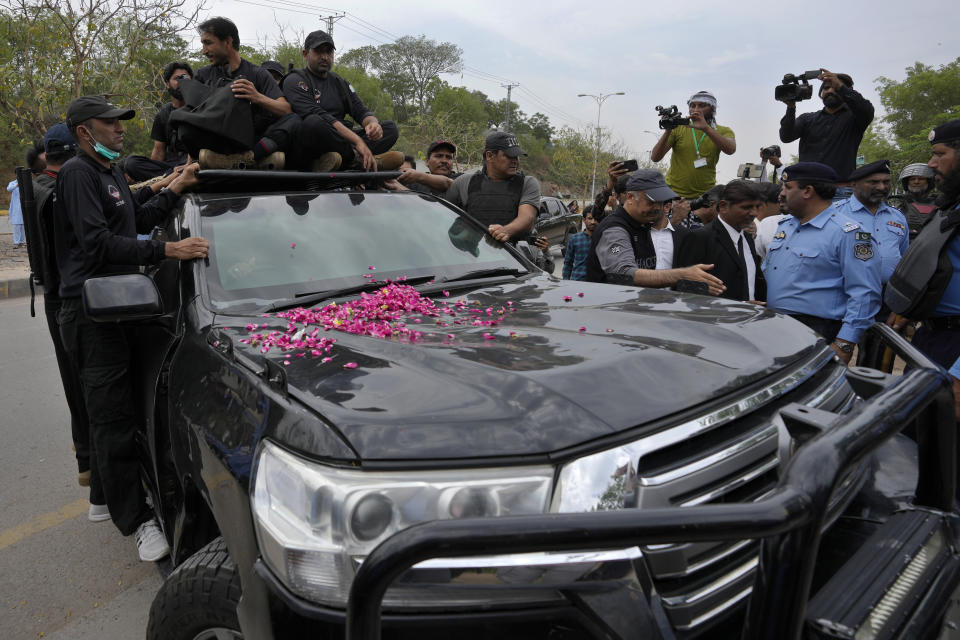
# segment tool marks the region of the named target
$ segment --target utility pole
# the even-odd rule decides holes
[[[505,118],[505,129],[508,133],[510,131],[511,109],[511,96],[512,88],[519,86],[520,85],[517,83],[500,84],[507,89],[506,111]]]
[[[326,22],[327,28],[327,33],[332,37],[333,33],[333,29],[335,22],[345,17],[346,13],[337,13],[325,16],[322,15],[320,16],[321,20]]]
[[[599,95],[587,94],[578,94],[578,97],[590,97],[596,100],[598,107],[596,134],[593,163],[593,175],[591,185],[591,196],[596,195],[596,175],[601,132],[600,123],[600,112],[603,102],[608,98],[615,95],[625,95],[625,92],[617,92],[608,94],[599,93]]]

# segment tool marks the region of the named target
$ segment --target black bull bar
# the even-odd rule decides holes
[[[841,417],[828,429],[822,429],[796,451],[774,492],[757,502],[669,508],[430,521],[400,531],[377,546],[362,563],[352,584],[347,610],[346,640],[379,640],[382,599],[392,581],[412,566],[427,559],[541,551],[608,550],[647,544],[761,539],[760,560],[741,638],[800,638],[821,533],[831,495],[842,476],[912,421],[917,420],[919,473],[914,504],[952,512],[955,492],[955,426],[952,388],[948,374],[885,325],[875,324],[868,331],[907,363],[908,372],[899,378],[883,378],[885,386],[863,386],[863,369],[855,387],[862,395],[872,395],[859,412]],[[858,377],[856,368],[847,377]]]

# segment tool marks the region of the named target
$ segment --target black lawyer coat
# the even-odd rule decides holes
[[[678,238],[679,244],[675,251],[674,267],[680,268],[701,264],[715,264],[710,273],[722,280],[726,288],[721,297],[739,301],[748,300],[749,292],[744,287],[744,279],[737,249],[723,225],[718,218],[702,227],[689,232]],[[766,296],[766,284],[760,266],[761,259],[757,256],[753,237],[747,233],[743,233],[750,253],[745,255],[745,259],[753,258],[756,268],[755,291],[754,299],[764,301]]]

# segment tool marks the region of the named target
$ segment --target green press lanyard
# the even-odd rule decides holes
[[[703,141],[706,136],[706,132],[702,132],[699,142],[696,136],[696,129],[691,127],[691,130],[697,156],[697,158],[701,158],[700,149],[700,145]]]

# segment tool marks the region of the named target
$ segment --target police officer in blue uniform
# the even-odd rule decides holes
[[[832,168],[822,163],[802,162],[787,168],[783,174],[783,186],[780,197],[791,216],[780,222],[762,266],[767,283],[767,307],[792,316],[824,336],[842,359],[848,362],[865,329],[872,324],[880,306],[880,265],[870,233],[862,229],[860,224],[837,211],[832,202],[838,176]]]
[[[853,183],[853,195],[848,199],[836,205],[837,210],[860,224],[863,231],[870,233],[875,253],[879,257],[882,283],[887,282],[909,245],[909,231],[906,218],[901,212],[885,203],[891,187],[889,160],[880,160],[860,167],[848,177],[848,181]]]

